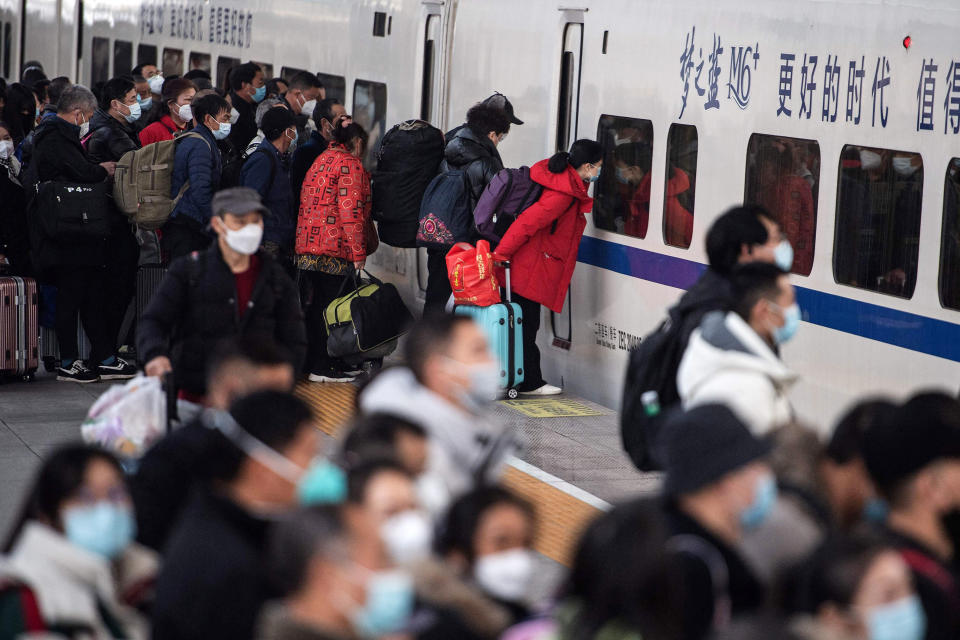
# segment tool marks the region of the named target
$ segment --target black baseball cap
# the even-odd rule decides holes
[[[524,125],[524,122],[515,116],[513,105],[511,103],[503,94],[497,92],[492,95],[483,101],[482,104],[496,108],[505,111],[509,117],[511,123],[517,125]]]

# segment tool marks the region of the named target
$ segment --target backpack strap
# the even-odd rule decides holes
[[[710,576],[714,597],[714,606],[712,626],[713,630],[725,628],[729,625],[732,615],[732,604],[729,592],[729,570],[721,553],[711,544],[699,536],[688,534],[679,534],[668,539],[666,543],[666,550],[676,555],[682,554],[699,559],[706,567]]]
[[[209,143],[203,135],[192,131],[186,131],[178,134],[174,134],[174,141],[179,142],[179,141],[188,137],[193,137],[201,139],[212,153],[213,150]],[[172,201],[171,210],[175,209],[177,205],[191,185],[190,184],[189,176]]]
[[[273,156],[271,152],[266,149],[258,147],[253,154],[251,154],[245,159],[244,164],[249,161],[257,153],[261,153],[266,156],[267,156],[270,162],[270,173],[268,187],[272,186],[276,176],[277,166],[279,164],[279,160]]]
[[[960,589],[952,575],[933,559],[921,552],[910,549],[901,549],[900,554],[911,570],[925,577],[937,586],[951,602],[953,606],[960,607]]]

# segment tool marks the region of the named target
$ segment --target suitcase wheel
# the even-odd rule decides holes
[[[507,390],[507,397],[510,399],[515,399],[519,396],[518,390],[514,388],[511,388]]]

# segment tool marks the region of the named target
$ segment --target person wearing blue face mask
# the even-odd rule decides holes
[[[684,408],[715,402],[727,403],[755,433],[762,435],[792,420],[795,416],[786,393],[797,382],[797,376],[779,358],[779,348],[793,337],[799,329],[801,314],[794,289],[786,273],[774,264],[754,262],[737,267],[730,276],[732,287],[732,311],[708,313],[692,336],[678,368],[677,387]]]
[[[597,141],[582,139],[573,143],[569,152],[560,152],[535,164],[530,171],[531,180],[544,188],[541,197],[511,225],[496,248],[496,259],[512,261],[513,301],[519,304],[523,312],[523,339],[524,381],[519,388],[520,394],[537,395],[556,395],[562,392],[562,388],[546,383],[540,365],[540,353],[536,343],[542,313],[541,304],[559,314],[562,310],[575,265],[581,238],[586,225],[586,213],[592,210],[593,200],[588,194],[589,187],[599,179],[603,163],[603,149]]]
[[[197,125],[188,132],[200,135],[188,137],[177,145],[171,187],[171,197],[175,197],[189,180],[189,185],[172,212],[170,218],[162,229],[161,246],[169,260],[208,248],[213,237],[207,230],[212,216],[212,196],[220,187],[223,159],[216,142],[226,139],[232,129],[230,122],[230,104],[216,93],[193,98],[191,105],[191,114]]]
[[[360,509],[328,506],[302,509],[278,525],[271,541],[270,563],[275,580],[288,594],[284,599],[268,606],[261,617],[257,636],[258,640],[350,640],[379,638],[398,634],[402,637],[412,613],[414,602],[413,580],[408,573],[393,566],[376,528],[365,513]]]
[[[112,454],[92,446],[71,444],[59,448],[44,461],[3,550],[7,554],[0,572],[0,578],[7,587],[0,591],[0,632],[5,637],[25,637],[29,634],[66,628],[88,628],[90,637],[147,638],[147,622],[129,604],[120,604],[119,591],[152,580],[158,565],[158,558],[152,553],[132,544],[135,528],[132,504],[126,490],[122,469]],[[37,604],[32,616],[26,603],[31,601]],[[129,570],[134,566],[140,567],[135,574]],[[23,628],[32,617],[30,629]]]
[[[239,114],[237,122],[233,126],[230,136],[230,141],[236,149],[244,150],[257,131],[255,116],[256,107],[266,96],[266,88],[263,70],[254,62],[247,62],[232,69],[229,76],[230,92],[230,102]]]
[[[155,639],[252,640],[259,611],[266,601],[280,594],[274,591],[264,562],[270,526],[296,506],[318,452],[319,436],[309,407],[293,395],[275,391],[259,391],[234,401],[229,414],[212,410],[203,417],[209,432],[208,447],[201,459],[208,477],[187,506],[166,545],[163,567],[157,581],[152,634]]]
[[[825,638],[840,640],[922,640],[928,627],[926,615],[912,583],[909,567],[893,547],[872,535],[860,532],[850,537],[842,537],[829,541],[808,560],[800,572],[790,628],[799,640],[821,640]]]
[[[737,549],[746,532],[760,527],[771,514],[779,494],[773,472],[765,460],[770,448],[768,443],[754,436],[729,408],[720,404],[709,404],[676,414],[664,425],[663,438],[664,465],[663,506],[670,535],[665,548],[676,559],[684,614],[681,637],[687,640],[705,638],[729,624],[732,619],[757,613],[764,602],[764,590],[759,580]]]

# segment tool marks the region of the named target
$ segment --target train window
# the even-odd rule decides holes
[[[268,63],[258,62],[254,61],[261,69],[264,74],[264,80],[265,82],[273,77],[273,65]]]
[[[232,68],[241,64],[240,59],[231,57],[219,56],[217,63],[216,86],[229,92],[228,79],[228,74]]]
[[[7,22],[3,27],[3,77],[10,78],[12,42],[11,41],[11,23]]]
[[[439,39],[440,21],[440,15],[429,15],[426,20],[423,53],[423,65],[421,95],[421,110],[420,119],[430,123],[432,117],[434,94],[433,96],[437,43]]]
[[[603,147],[604,167],[595,189],[594,224],[599,228],[640,238],[646,237],[648,227],[652,160],[653,126],[650,120],[608,115],[602,115],[599,121],[597,138]]]
[[[162,70],[164,77],[179,76],[183,74],[183,67],[184,57],[182,49],[163,48]]]
[[[306,70],[297,68],[284,66],[281,69],[280,77],[286,82],[289,82],[296,75]]]
[[[774,217],[792,246],[794,254],[792,273],[808,276],[811,272],[814,254],[820,167],[820,154],[818,142],[812,140],[760,134],[754,133],[750,138],[747,150],[744,202],[764,206]]]
[[[110,50],[109,39],[98,37],[93,37],[92,43],[91,84],[99,82],[106,82],[109,78]]]
[[[132,43],[127,41],[115,40],[113,52],[113,75],[116,76],[129,73],[133,66],[132,61],[133,54]]]
[[[210,54],[195,52],[191,52],[189,60],[189,71],[197,69],[210,73],[211,71],[211,56]]]
[[[137,50],[137,64],[138,66],[147,64],[156,65],[158,60],[157,53],[157,47],[153,45],[139,44]]]
[[[369,170],[373,168],[380,140],[385,132],[385,125],[387,102],[387,88],[386,84],[361,80],[355,80],[352,113],[353,119],[365,129],[368,134],[368,143],[364,159],[364,164]]]
[[[833,267],[835,281],[841,284],[907,298],[913,295],[917,274],[923,179],[923,164],[920,153],[847,145],[841,151],[838,186]]]
[[[960,310],[960,158],[953,158],[948,165],[945,178],[943,212],[939,288],[941,304],[947,308]]]
[[[345,104],[346,91],[345,84],[345,77],[336,75],[317,72],[317,77],[324,86],[324,98],[336,98],[341,104]]]
[[[667,144],[667,160],[665,176],[663,228],[665,244],[686,249],[691,243],[693,226],[698,148],[698,134],[695,126],[675,123],[669,128]]]

